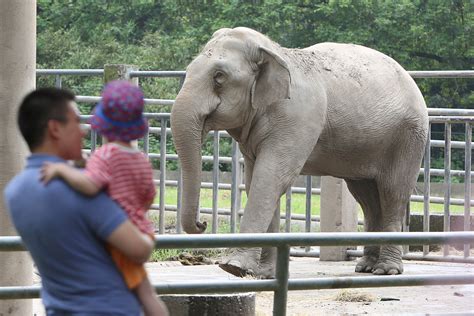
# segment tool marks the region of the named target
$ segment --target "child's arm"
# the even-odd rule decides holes
[[[49,182],[56,177],[60,177],[64,179],[72,188],[88,196],[92,196],[98,193],[101,189],[88,178],[84,173],[77,169],[70,166],[65,163],[50,163],[46,162],[42,167],[41,172],[41,180],[45,185]]]

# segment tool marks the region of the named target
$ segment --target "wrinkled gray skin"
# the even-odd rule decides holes
[[[280,197],[299,175],[328,175],[344,179],[349,189],[363,209],[367,231],[399,232],[410,194],[416,181],[427,137],[428,119],[425,102],[415,83],[404,69],[392,59],[372,49],[350,44],[322,43],[303,49],[289,49],[281,47],[263,35],[250,28],[219,29],[188,67],[186,79],[172,109],[171,118],[172,133],[183,170],[183,186],[182,227],[188,233],[202,233],[207,226],[197,219],[201,173],[201,144],[209,130],[226,130],[239,144],[245,160],[245,182],[248,198],[240,229],[241,233],[277,232],[279,227],[279,215],[277,209]],[[239,276],[250,274],[265,278],[273,277],[275,268],[275,250],[271,249],[236,249],[219,265],[225,270]],[[371,272],[375,274],[402,274],[401,246],[367,246],[356,267],[356,272]]]

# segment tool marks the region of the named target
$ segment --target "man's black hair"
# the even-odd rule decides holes
[[[68,103],[75,100],[74,94],[66,90],[54,88],[40,88],[28,94],[23,100],[20,106],[18,114],[18,125],[22,135],[31,151],[40,145],[41,145],[44,139],[47,126],[49,120],[55,120],[63,122],[67,122]]]

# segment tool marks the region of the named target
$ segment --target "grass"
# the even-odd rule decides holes
[[[306,204],[306,198],[305,194],[292,194],[292,213],[299,214],[305,214]],[[218,208],[226,208],[230,209],[231,200],[230,191],[228,190],[219,190],[218,199]],[[201,189],[201,197],[200,199],[201,207],[205,207],[212,208],[212,189]],[[167,187],[165,193],[165,204],[170,205],[176,205],[177,197],[177,189],[173,187]],[[311,211],[312,215],[320,215],[320,195],[312,195],[311,200]],[[441,204],[430,203],[430,212],[433,214],[444,214],[444,206]],[[412,213],[423,213],[423,202],[411,202],[410,204]],[[463,214],[464,210],[464,207],[459,205],[451,205],[450,210],[451,214]],[[284,212],[286,203],[286,196],[283,196],[280,201],[281,205],[281,211]],[[247,199],[244,191],[242,194],[242,208],[245,204]],[[159,203],[159,193],[155,199],[155,203]],[[362,211],[359,205],[359,215],[362,219]]]
[[[195,255],[204,255],[211,258],[217,258],[222,252],[218,249],[205,250],[201,249],[155,249],[152,254],[150,260],[153,262],[166,260],[170,258],[176,258],[181,254],[186,252]],[[292,212],[298,214],[305,214],[306,202],[306,198],[305,194],[292,194]],[[230,209],[231,199],[230,190],[219,190],[218,199],[218,207]],[[201,200],[200,198],[201,207],[212,208],[212,189],[201,189]],[[165,204],[170,205],[176,205],[177,197],[177,189],[173,187],[167,187],[165,193]],[[311,213],[316,216],[320,215],[320,195],[312,195],[311,200]],[[221,217],[219,220],[217,233],[230,233],[230,224],[226,218]],[[443,214],[445,207],[441,204],[436,204],[430,203],[430,212],[433,214]],[[176,217],[170,213],[165,218],[165,227],[169,228],[176,226]],[[411,213],[423,213],[423,203],[419,202],[411,202]],[[451,214],[463,214],[464,210],[463,206],[455,206],[450,206]],[[208,222],[208,228],[206,233],[210,233],[212,225],[212,216],[203,214],[202,219]],[[304,225],[293,224],[291,230],[293,232],[304,232]],[[150,218],[158,227],[158,216],[157,212],[150,211]],[[281,211],[284,212],[286,203],[286,196],[282,196],[281,201]],[[247,200],[245,192],[243,191],[241,205],[244,206]],[[362,210],[359,205],[359,218],[363,218]],[[159,205],[159,193],[155,199],[155,203]],[[318,231],[317,227],[312,227],[312,231]],[[281,231],[284,231],[284,224],[281,224]]]

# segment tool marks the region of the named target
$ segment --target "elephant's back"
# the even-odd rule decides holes
[[[412,135],[418,133],[425,134],[428,123],[427,109],[423,98],[416,84],[407,72],[393,59],[375,50],[366,47],[350,44],[322,43],[303,49],[314,57],[318,68],[312,74],[325,89],[327,104],[326,122],[319,139],[318,146],[312,156],[316,160],[321,161],[317,157],[323,153],[330,153],[332,157],[360,156],[362,161],[366,159],[369,154],[380,157],[389,148],[406,136],[399,132],[410,130]],[[412,136],[406,133],[407,139]]]
[[[328,115],[337,119],[341,113],[353,117],[353,121],[359,125],[371,117],[371,121],[366,123],[372,125],[379,123],[386,127],[391,115],[394,122],[412,118],[419,121],[427,116],[426,104],[420,91],[411,76],[394,60],[388,56],[371,48],[353,44],[327,43],[319,43],[303,50],[310,52],[316,61],[316,70],[313,74],[325,89],[328,105]]]

